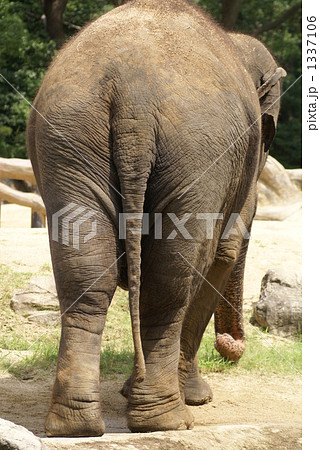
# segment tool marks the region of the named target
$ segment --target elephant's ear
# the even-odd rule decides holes
[[[278,67],[271,76],[263,77],[261,86],[257,90],[260,102],[262,117],[262,144],[266,153],[269,149],[275,136],[275,134],[279,111],[279,106],[281,91],[281,79],[286,76],[286,72],[282,67]]]

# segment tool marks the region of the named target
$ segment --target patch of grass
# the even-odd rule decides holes
[[[59,340],[57,335],[55,339],[44,337],[42,341],[39,341],[33,344],[29,342],[24,350],[30,349],[32,351],[31,355],[18,354],[13,358],[4,358],[0,363],[1,369],[8,372],[21,379],[28,379],[38,377],[43,377],[51,375],[55,372],[55,368],[57,363],[57,359]]]
[[[33,273],[27,272],[14,271],[4,264],[0,264],[0,313],[1,335],[2,335],[8,331],[14,331],[15,327],[15,316],[14,312],[10,308],[10,302],[15,292],[19,291],[25,287],[29,281]]]
[[[42,275],[46,275],[52,273],[52,269],[51,264],[47,263],[45,263],[40,267],[39,272]]]
[[[26,338],[15,331],[10,331],[8,335],[4,333],[0,335],[0,348],[8,350],[14,350],[21,351],[28,350],[28,348],[31,344]]]
[[[104,349],[101,353],[100,367],[101,375],[102,377],[106,378],[106,376],[114,373],[130,375],[132,370],[133,364],[133,352],[124,350],[120,353],[113,350],[108,349]]]
[[[23,355],[23,352],[14,356],[14,364],[11,358],[0,359],[0,366],[1,370],[6,371],[21,379],[28,379],[36,377],[44,377],[55,374],[59,344],[59,336],[56,336],[56,339],[45,337],[42,342],[38,342],[31,347],[32,355]],[[100,368],[102,377],[107,379],[109,375],[116,374],[130,374],[133,366],[133,352],[126,350],[118,352],[111,348],[104,348],[101,352]],[[32,343],[25,341],[18,341],[16,346],[13,340],[10,345],[2,346],[0,341],[0,347],[12,350],[28,350]]]
[[[268,332],[247,326],[246,348],[245,352],[239,363],[239,368],[248,371],[256,371],[266,373],[294,374],[302,371],[302,341],[300,336],[293,339],[285,339],[270,335]]]
[[[33,274],[16,272],[5,266],[1,266],[0,290],[1,294],[0,300],[2,312],[4,316],[2,332],[0,338],[0,349],[11,350],[15,353],[11,356],[0,357],[0,370],[8,372],[21,379],[26,379],[51,375],[55,372],[56,366],[60,335],[60,327],[45,326],[29,322],[24,318],[14,313],[10,308],[10,301],[15,292],[25,287]],[[116,293],[108,312],[107,323],[103,335],[101,353],[101,376],[105,378],[115,373],[130,374],[133,366],[133,349],[131,329],[131,324],[127,293],[119,289]],[[47,265],[43,265],[40,270],[41,275],[51,269]],[[29,354],[23,354],[27,349]]]
[[[289,339],[279,338],[248,324],[246,328],[246,346],[245,351],[241,359],[236,364],[221,357],[219,353],[214,348],[214,340],[213,321],[211,321],[205,333],[198,353],[199,365],[202,372],[240,371],[281,374],[296,374],[302,371],[302,343],[301,336],[298,336],[294,339]]]
[[[1,307],[5,307],[10,301],[12,297],[13,293],[24,288],[29,281],[33,274],[29,272],[18,272],[14,271],[4,264],[0,264],[0,301]]]
[[[25,318],[13,312],[10,307],[10,302],[14,294],[18,291],[24,289],[34,274],[30,272],[25,272],[15,271],[9,267],[2,264],[0,267],[0,318],[1,324],[0,349],[10,350],[15,351],[13,357],[8,356],[0,356],[0,370],[9,372],[20,378],[25,378],[29,373],[34,373],[39,369],[48,367],[54,353],[57,353],[55,349],[58,344],[57,330],[53,328],[48,329],[48,334],[42,339],[34,343],[46,328],[38,324],[28,322]],[[27,355],[18,352],[23,352],[30,349]]]
[[[132,340],[131,323],[128,297],[128,293],[120,289],[117,289],[109,309],[107,317],[106,326],[103,335],[102,342],[101,363],[100,365],[102,378],[114,373],[130,374],[133,366],[133,356],[134,352]]]

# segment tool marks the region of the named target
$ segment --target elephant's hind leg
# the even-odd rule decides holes
[[[193,428],[193,418],[180,395],[178,376],[178,366],[181,328],[192,277],[186,273],[182,276],[179,267],[181,259],[177,252],[171,250],[169,244],[161,246],[157,240],[153,248],[153,259],[148,261],[148,269],[143,277],[140,303],[141,325],[141,333],[146,366],[146,373],[145,378],[140,384],[133,379],[128,394],[128,426],[131,431],[138,432],[174,430],[179,429],[183,430]]]
[[[98,436],[104,434],[105,426],[102,416],[100,402],[100,387],[99,383],[101,338],[104,327],[107,310],[116,288],[118,276],[118,266],[117,259],[120,254],[116,247],[116,240],[112,226],[102,214],[98,212],[97,221],[97,235],[85,244],[81,237],[91,232],[91,222],[81,224],[80,249],[72,248],[72,234],[70,230],[70,245],[66,246],[59,242],[51,242],[51,252],[62,316],[62,331],[58,359],[56,379],[54,385],[50,411],[46,420],[46,430],[47,436]]]

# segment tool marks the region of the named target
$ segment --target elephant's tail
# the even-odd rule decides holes
[[[140,382],[144,380],[145,372],[145,361],[142,346],[140,327],[140,311],[139,302],[140,298],[141,270],[141,236],[143,209],[144,193],[140,192],[134,195],[126,191],[122,200],[123,206],[123,213],[121,231],[125,233],[125,244],[127,263],[127,267],[130,311],[134,349],[135,349],[134,372],[136,381]]]
[[[145,362],[142,345],[140,326],[140,308],[139,304],[140,298],[141,274],[141,240],[145,195],[147,188],[147,184],[151,171],[153,153],[150,150],[150,138],[146,143],[145,136],[139,130],[135,130],[132,124],[129,133],[121,133],[121,137],[116,137],[114,132],[113,157],[119,178],[122,198],[122,214],[119,220],[120,239],[125,239],[125,246],[127,262],[127,268],[130,310],[134,348],[135,349],[134,372],[136,381],[140,382],[144,380],[145,374]]]

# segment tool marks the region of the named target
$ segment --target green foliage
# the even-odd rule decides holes
[[[21,93],[28,101],[32,103],[46,71],[57,49],[56,43],[49,39],[41,18],[42,12],[40,0],[0,0],[0,27],[1,31],[0,50],[0,73],[18,90],[16,91],[0,76],[0,157],[15,157],[26,158],[25,131],[30,106],[17,91]],[[81,26],[113,8],[117,1],[106,2],[105,0],[69,0],[64,16],[64,21]],[[66,38],[70,37],[77,31],[71,25],[65,25]]]
[[[0,81],[0,156],[7,157],[26,157],[25,138],[25,128],[30,106],[21,96],[18,91],[27,99],[32,101],[35,96],[44,74],[53,56],[55,48],[55,43],[49,40],[40,20],[41,13],[40,2],[31,0],[12,2],[8,0],[1,0],[0,7],[0,27],[1,31],[0,52],[0,73],[18,90],[14,91],[1,76]]]
[[[74,24],[78,26],[82,26],[95,19],[105,13],[109,12],[117,3],[116,1],[112,2],[107,2],[104,0],[87,0],[69,0],[64,14],[64,21]],[[71,27],[66,27],[65,31],[69,35],[74,33]]]
[[[46,70],[56,51],[56,44],[49,39],[41,19],[42,12],[39,0],[0,0],[0,27],[2,31],[0,43],[0,73],[24,96],[32,103]],[[301,79],[283,95],[282,102],[282,110],[279,120],[277,137],[270,153],[288,168],[301,167]],[[25,140],[25,128],[30,106],[0,76],[0,156],[9,157],[26,157]],[[298,12],[296,14],[272,30],[262,33],[258,37],[272,52],[280,64],[287,70],[288,74],[283,87],[284,91],[301,75],[301,24]],[[236,31],[252,34],[256,28],[272,22],[299,0],[267,0],[263,2],[244,0],[236,26]],[[64,15],[66,38],[71,37],[76,31],[72,24],[81,26],[110,10],[122,1],[118,0],[111,1],[101,0],[69,0]],[[203,7],[220,23],[222,13],[221,0],[195,0],[193,1]]]
[[[301,110],[302,94],[302,84],[301,79],[291,87],[290,86],[298,79],[302,72],[301,65],[302,49],[301,18],[301,10],[290,18],[275,28],[259,35],[258,37],[271,51],[281,66],[284,67],[288,74],[283,83],[283,92],[281,113],[279,119],[276,139],[271,149],[271,155],[277,159],[288,168],[294,168],[301,167],[301,151],[302,145],[301,128],[302,114]],[[257,22],[258,27],[272,22],[278,18],[281,14],[292,6],[297,3],[297,0],[266,0],[263,2],[251,2],[245,0],[238,20],[237,27],[245,32],[254,32],[255,22]],[[284,92],[289,88],[288,92]]]

